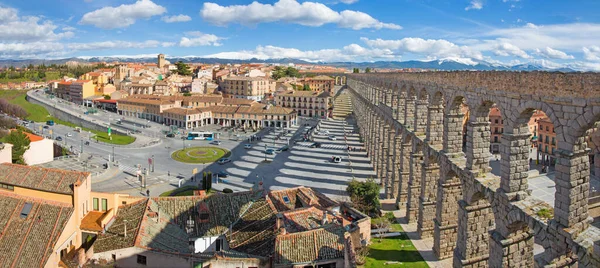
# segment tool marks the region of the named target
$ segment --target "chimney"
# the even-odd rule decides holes
[[[278,230],[283,227],[284,227],[284,222],[283,215],[282,213],[278,213],[276,216],[276,230]]]
[[[327,211],[324,211],[322,221],[322,223],[320,224],[324,225],[328,223],[327,214],[328,214]]]

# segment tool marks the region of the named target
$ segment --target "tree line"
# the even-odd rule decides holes
[[[92,65],[79,65],[73,66],[52,64],[47,66],[43,64],[34,66],[35,65],[30,64],[18,70],[12,66],[4,70],[0,71],[0,82],[13,82],[34,81],[38,82],[41,81],[58,80],[65,76],[72,77],[78,77],[84,74],[99,68],[103,68],[107,67],[104,63]]]

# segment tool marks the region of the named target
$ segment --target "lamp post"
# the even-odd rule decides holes
[[[267,148],[267,144],[265,142],[265,148],[264,152],[265,156],[265,162],[267,162],[267,153],[266,152]]]
[[[115,146],[112,146],[112,162],[115,162],[115,154],[114,149],[115,151]]]
[[[81,139],[80,152],[83,153],[84,152],[83,147],[83,138]]]
[[[125,219],[123,220],[124,224],[124,237],[127,237],[127,228],[126,223],[127,225],[128,220]]]
[[[154,155],[152,155],[151,159],[152,157],[152,167],[151,172],[154,172],[155,166]]]

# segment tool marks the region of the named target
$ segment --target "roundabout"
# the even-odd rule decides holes
[[[218,147],[206,146],[200,147],[194,147],[182,149],[176,151],[171,154],[171,158],[179,162],[187,163],[200,164],[210,163],[214,162],[223,157],[227,157],[230,155],[230,151],[226,149]]]

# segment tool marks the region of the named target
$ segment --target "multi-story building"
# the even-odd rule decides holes
[[[157,62],[157,66],[159,69],[163,69],[163,66],[164,68],[166,64],[165,55],[163,54],[159,54],[158,57]]]
[[[84,104],[84,100],[95,95],[95,87],[91,80],[77,80],[71,82],[69,89],[69,93],[70,101],[79,104]]]
[[[125,116],[129,116],[138,118],[142,118],[156,122],[164,123],[163,112],[168,109],[181,107],[181,100],[156,99],[136,98],[127,98],[118,100],[117,99],[118,114]]]
[[[62,99],[68,100],[70,101],[71,100],[70,95],[70,88],[72,81],[60,81],[62,82],[58,82],[55,91],[56,96]]]
[[[329,111],[330,93],[326,91],[321,92],[313,91],[297,91],[291,90],[281,93],[279,93],[275,96],[276,104],[282,107],[294,109],[299,116],[326,118],[331,116]]]
[[[241,98],[249,99],[257,101],[261,101],[265,96],[267,94],[274,92],[275,88],[275,82],[265,78],[259,77],[237,77],[233,77],[225,78],[220,85],[223,93],[226,97]]]
[[[331,95],[335,95],[335,79],[332,78],[328,76],[324,76],[323,75],[319,76],[316,76],[311,78],[307,77],[302,80],[303,85],[308,85],[312,91],[326,91],[330,93]]]
[[[500,111],[497,107],[492,107],[489,114],[490,126],[491,135],[490,136],[490,151],[493,153],[499,153],[501,145],[501,139],[503,131],[503,120]]]
[[[538,120],[538,159],[542,161],[541,164],[548,165],[554,164],[554,153],[557,147],[556,137],[556,133],[553,124],[548,117],[543,117]]]

